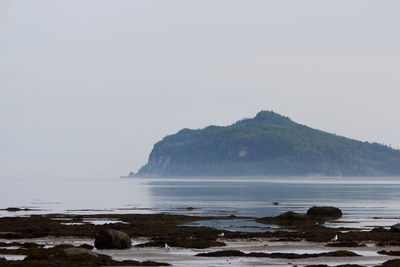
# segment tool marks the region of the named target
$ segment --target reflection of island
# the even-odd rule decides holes
[[[128,176],[120,176],[120,178],[131,178],[135,177],[135,176],[134,172],[130,171],[132,172],[129,172]]]

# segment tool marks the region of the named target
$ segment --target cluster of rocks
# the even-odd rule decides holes
[[[15,262],[15,265],[13,263],[0,258],[0,266],[47,266],[51,267],[56,266],[64,267],[65,266],[167,266],[170,264],[150,261],[141,262],[133,260],[127,260],[119,261],[113,260],[110,256],[93,252],[90,248],[80,247],[76,247],[68,245],[60,245],[50,248],[41,248],[31,249],[27,251],[27,257],[21,262]]]
[[[326,221],[335,220],[341,218],[343,214],[339,208],[328,206],[315,206],[308,209],[306,214],[299,213],[291,211],[285,212],[278,216],[274,217],[267,217],[258,219],[257,221],[263,223],[270,223],[288,225],[310,224],[321,223]]]
[[[116,224],[105,226],[88,225],[68,226],[63,225],[51,215],[34,215],[27,217],[0,218],[0,231],[4,232],[12,227],[16,230],[10,237],[8,233],[3,234],[3,238],[30,237],[53,235],[57,236],[67,233],[72,236],[81,235],[79,236],[95,237],[94,245],[98,250],[107,249],[130,249],[132,245],[130,237],[145,236],[149,238],[149,242],[136,246],[141,247],[161,247],[165,246],[202,249],[212,247],[221,247],[225,245],[218,237],[220,230],[204,227],[181,227],[185,223],[201,219],[216,219],[212,217],[205,217],[157,214],[158,215],[111,215],[122,221],[130,222],[125,224]],[[225,231],[225,238],[251,238],[266,237],[282,241],[292,241],[303,240],[317,242],[325,242],[328,247],[360,247],[365,246],[365,242],[373,241],[378,246],[386,247],[393,246],[400,246],[400,224],[393,225],[390,230],[382,227],[377,227],[369,231],[360,231],[348,228],[332,228],[324,226],[324,222],[336,220],[342,217],[343,213],[339,208],[326,206],[313,206],[305,213],[298,213],[290,211],[283,213],[279,216],[262,218],[255,220],[263,223],[281,225],[283,230],[273,232],[251,233]],[[48,248],[32,243],[0,242],[0,247],[19,246],[18,250],[12,252],[28,256],[24,262],[30,266],[76,266],[77,263],[85,265],[96,266],[169,265],[164,263],[128,261],[115,261],[97,251],[92,251],[93,246],[87,245],[76,247],[65,245]],[[238,251],[223,250],[210,253],[196,255],[210,257],[226,256],[249,257],[284,258],[292,259],[328,256],[357,256],[341,250],[325,254],[321,253],[309,254],[244,252]],[[381,250],[378,254],[393,256],[400,256],[399,251]],[[64,216],[75,222],[83,221],[83,217],[78,215]],[[400,266],[400,260],[385,263],[381,266]],[[9,261],[0,257],[0,266],[11,266]],[[19,264],[23,261],[15,261],[15,264]],[[225,218],[236,219],[230,216]],[[106,229],[111,226],[115,229]]]

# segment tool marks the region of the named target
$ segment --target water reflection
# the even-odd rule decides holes
[[[316,205],[324,205],[337,206],[345,212],[344,220],[357,220],[368,217],[377,216],[400,216],[400,182],[398,178],[378,178],[374,179],[364,178],[350,178],[316,180],[308,178],[304,179],[252,179],[248,180],[242,179],[219,179],[214,180],[210,179],[154,179],[148,181],[153,206],[161,210],[169,211],[174,210],[179,213],[194,214],[201,214],[240,215],[260,217],[278,215],[285,211],[290,210],[304,213],[310,207]],[[198,209],[191,211],[185,211],[184,208],[190,206]],[[277,201],[279,205],[272,204]]]
[[[14,212],[0,211],[0,216],[10,216],[30,214],[57,213],[104,213],[115,212],[118,208],[123,208],[125,213],[133,212],[140,209],[140,213],[148,213],[152,208],[148,188],[142,180],[132,179],[47,179],[2,179],[0,182],[0,208],[15,207],[25,207],[35,209],[38,211],[20,212]]]
[[[314,177],[299,177],[297,178],[229,178],[225,179],[215,178],[150,179],[146,178],[118,179],[4,179],[0,180],[0,208],[15,207],[25,207],[39,209],[35,211],[13,213],[5,211],[0,211],[0,216],[6,216],[42,213],[140,213],[165,212],[185,214],[230,215],[239,215],[259,217],[270,216],[275,216],[289,210],[300,212],[304,212],[310,207],[316,205],[329,205],[341,208],[344,212],[344,221],[364,221],[370,223],[372,217],[395,217],[392,221],[396,221],[400,214],[400,178],[342,178],[338,179]],[[272,205],[276,201],[280,205]],[[373,220],[373,224],[380,220]]]

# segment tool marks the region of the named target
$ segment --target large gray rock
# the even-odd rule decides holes
[[[96,234],[94,245],[97,249],[124,249],[131,248],[132,246],[130,237],[125,233],[120,231],[110,229],[105,231],[100,231],[100,232]]]
[[[307,212],[307,215],[312,218],[315,219],[338,219],[342,217],[342,212],[339,208],[328,206],[319,206],[321,207],[313,206],[315,207],[311,207]]]

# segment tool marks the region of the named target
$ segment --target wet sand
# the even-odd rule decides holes
[[[134,248],[126,250],[103,250],[98,252],[106,254],[117,260],[121,260],[132,259],[142,261],[149,259],[160,262],[167,262],[174,266],[291,266],[295,265],[300,266],[304,266],[314,264],[324,264],[332,266],[342,264],[359,264],[365,266],[375,266],[391,259],[397,258],[376,253],[383,249],[372,245],[365,247],[349,248],[343,247],[339,249],[351,251],[361,255],[361,257],[323,257],[304,259],[285,259],[238,257],[223,257],[219,258],[211,257],[198,257],[194,255],[199,253],[233,249],[245,252],[263,252],[270,253],[274,252],[295,253],[299,254],[308,253],[315,253],[336,251],[340,248],[327,247],[320,243],[302,241],[298,242],[271,242],[266,239],[252,240],[240,240],[223,240],[227,246],[222,248],[198,249],[191,249],[173,248],[170,250],[159,248]],[[134,243],[138,241],[133,240]]]
[[[115,260],[121,261],[126,260],[144,261],[149,260],[168,263],[174,266],[295,266],[303,266],[315,264],[325,264],[330,266],[334,266],[342,264],[358,264],[364,266],[374,266],[379,265],[388,260],[396,259],[396,257],[378,254],[382,247],[378,247],[373,244],[369,244],[365,247],[344,247],[338,248],[328,247],[320,243],[303,241],[291,242],[278,242],[263,238],[253,239],[219,239],[227,245],[222,248],[192,249],[188,248],[175,248],[167,249],[155,247],[133,247],[129,249],[121,250],[115,250],[111,249],[101,250],[94,249],[94,252],[111,256]],[[194,255],[199,253],[233,249],[248,252],[259,252],[272,253],[277,252],[303,254],[306,253],[317,253],[341,250],[346,250],[354,252],[362,256],[359,257],[322,257],[302,259],[266,258],[240,257],[199,257]],[[84,244],[93,245],[94,239],[89,238],[69,237],[62,237],[58,238],[50,237],[43,238],[8,240],[0,239],[0,242],[9,242],[16,241],[21,243],[32,242],[45,245],[45,247],[52,247],[56,245],[67,244],[78,246]],[[148,241],[148,238],[135,238],[131,240],[133,245],[142,244]],[[4,255],[8,260],[19,259],[24,259],[19,255]],[[386,247],[387,250],[400,250],[400,247]]]

